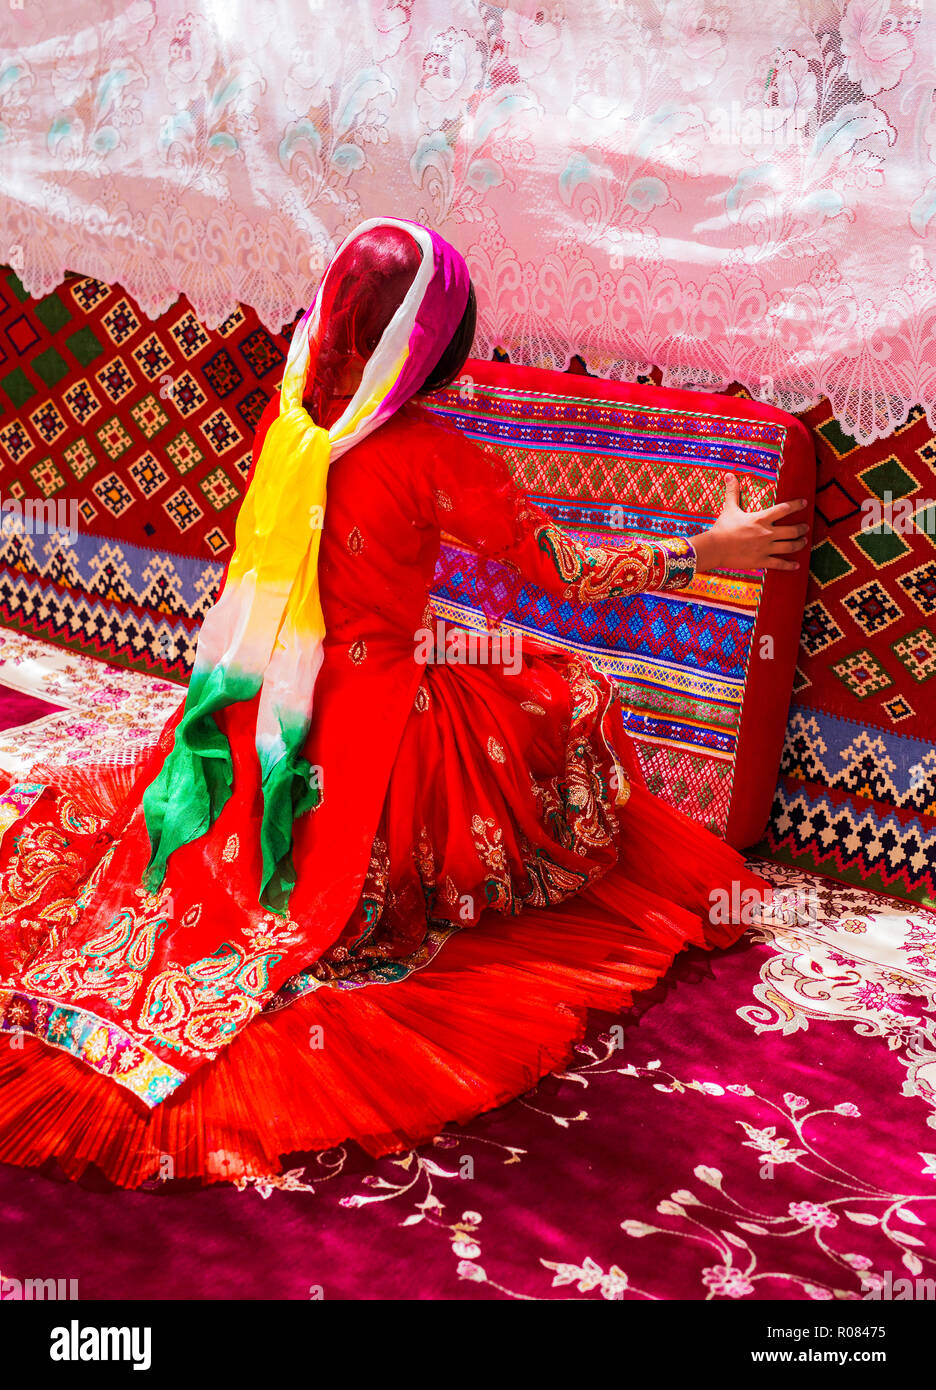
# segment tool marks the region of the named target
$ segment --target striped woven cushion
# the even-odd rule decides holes
[[[625,716],[651,790],[735,845],[753,844],[763,830],[773,793],[792,682],[806,579],[806,567],[795,573],[698,575],[686,591],[589,604],[570,602],[527,583],[505,623],[569,650],[583,652],[618,683]],[[691,536],[711,524],[723,503],[725,469],[740,475],[744,508],[764,508],[792,496],[812,496],[814,465],[811,441],[798,421],[774,409],[737,398],[604,382],[596,379],[472,360],[453,388],[423,399],[423,404],[508,461],[518,484],[558,523],[585,543],[620,544],[625,537]],[[445,542],[436,576],[433,604],[442,618],[471,627],[485,625],[475,599],[475,554],[455,541]]]

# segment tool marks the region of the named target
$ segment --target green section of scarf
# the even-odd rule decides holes
[[[217,667],[199,677],[193,676],[185,713],[176,730],[173,746],[159,775],[143,794],[143,808],[152,854],[142,880],[149,892],[156,892],[164,881],[168,860],[173,851],[205,834],[218,818],[233,789],[233,767],[230,743],[215,719],[216,712],[226,706],[252,700],[261,685],[258,679],[238,676]],[[262,906],[284,916],[296,877],[291,851],[294,819],[322,802],[317,770],[299,753],[307,731],[305,723],[297,719],[294,727],[281,728],[282,744],[262,769],[263,814],[259,833],[263,866],[259,900]]]

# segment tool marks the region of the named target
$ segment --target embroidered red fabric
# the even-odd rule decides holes
[[[256,907],[255,826],[259,803],[251,705],[220,712],[234,756],[234,793],[208,835],[176,852],[157,898],[138,887],[149,849],[138,801],[170,745],[172,721],[130,795],[114,771],[51,789],[0,848],[0,1003],[3,1029],[26,1034],[0,1058],[0,1160],[34,1164],[54,1156],[72,1176],[92,1162],[117,1183],[140,1183],[167,1154],[181,1175],[210,1180],[277,1166],[284,1155],[354,1139],[373,1152],[400,1148],[519,1093],[570,1054],[588,1006],[617,1007],[658,979],[683,944],[725,945],[743,930],[708,921],[711,889],[758,888],[737,854],[645,792],[609,683],[579,661],[530,643],[517,668],[419,663],[415,656],[443,529],[557,591],[634,592],[660,580],[656,548],[637,544],[604,554],[573,546],[513,487],[507,466],[408,406],[333,470],[320,563],[327,646],[306,756],[322,770],[323,804],[296,824],[297,885],[285,924]],[[298,975],[313,989],[276,1013],[262,1012]],[[456,929],[427,954],[433,923]],[[309,1046],[318,1028],[325,1046]]]

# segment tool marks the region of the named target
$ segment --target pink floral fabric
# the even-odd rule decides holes
[[[5,628],[0,633],[0,689],[48,703],[42,717],[0,730],[0,777],[23,778],[35,763],[49,762],[74,768],[105,759],[113,764],[133,765],[155,746],[161,727],[184,699],[184,688],[174,683],[116,667],[53,646]]]
[[[123,286],[153,315],[184,291],[211,327],[245,301],[275,330],[307,305],[336,241],[365,216],[393,213],[438,227],[467,257],[481,304],[477,356],[501,345],[517,362],[563,368],[576,352],[600,375],[628,377],[656,365],[665,383],[720,388],[738,379],[757,397],[798,411],[826,395],[844,428],[863,442],[887,435],[919,402],[936,428],[936,104],[931,77],[936,56],[936,15],[916,0],[779,0],[759,7],[706,0],[573,0],[356,0],[339,26],[327,0],[73,0],[67,7],[33,0],[0,9],[0,250],[35,296],[51,292],[68,268]]]

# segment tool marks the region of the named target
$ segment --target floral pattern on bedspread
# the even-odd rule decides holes
[[[11,772],[21,776],[37,761],[66,761],[73,766],[92,763],[106,757],[130,764],[156,743],[160,729],[184,697],[184,687],[73,653],[5,628],[0,633],[0,685],[7,684],[16,689],[65,706],[63,710],[34,727],[26,726],[0,733],[0,775]]]

